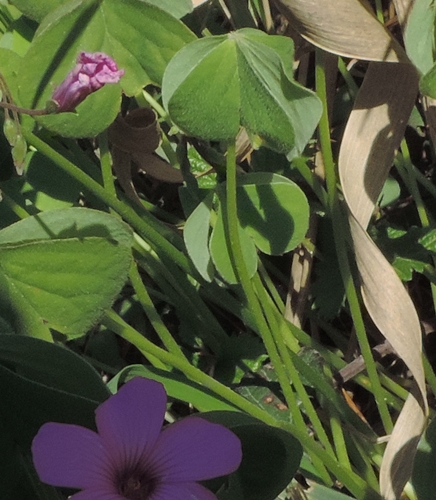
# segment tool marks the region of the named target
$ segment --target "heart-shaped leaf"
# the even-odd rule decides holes
[[[72,208],[45,212],[12,225],[0,231],[0,316],[20,334],[51,339],[49,328],[53,328],[71,338],[83,335],[110,306],[126,280],[131,261],[131,246],[132,234],[130,228],[120,220],[108,214],[81,208]]]
[[[96,135],[107,127],[115,118],[119,110],[122,88],[127,95],[134,95],[149,83],[160,84],[165,67],[174,54],[187,43],[195,39],[195,35],[182,23],[167,12],[142,0],[73,0],[62,5],[45,17],[21,65],[18,76],[19,86],[19,97],[22,105],[32,108],[43,108],[52,95],[54,89],[74,66],[79,51],[103,52],[114,58],[119,68],[126,70],[120,84],[107,85],[87,98],[77,109],[77,113],[64,113],[37,118],[45,127],[65,136],[83,137]]]
[[[288,153],[301,152],[310,138],[321,115],[321,103],[314,93],[297,84],[292,77],[293,44],[290,38],[278,36],[270,36],[249,27],[221,36],[209,37],[195,41],[178,52],[168,65],[163,78],[163,101],[173,120],[187,134],[209,140],[229,140],[235,138],[241,125],[245,128],[256,145],[263,144],[277,151]]]

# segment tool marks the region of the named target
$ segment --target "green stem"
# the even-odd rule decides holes
[[[114,177],[112,171],[112,160],[109,148],[107,130],[98,135],[98,140],[100,152],[100,160],[104,187],[107,193],[109,193],[112,197],[117,198],[117,195],[114,183]]]
[[[153,108],[162,119],[167,120],[168,116],[167,112],[165,110],[159,103],[151,94],[144,90],[142,92],[143,99],[144,98],[149,105]]]
[[[323,111],[319,126],[319,137],[325,168],[328,199],[328,208],[332,220],[335,244],[341,274],[357,337],[371,384],[373,393],[386,434],[390,434],[393,428],[393,423],[385,400],[368,339],[360,307],[358,295],[353,281],[345,242],[347,241],[347,224],[340,208],[337,187],[337,176],[331,147],[330,128],[327,110],[327,100],[325,70],[324,60],[326,54],[318,48],[316,54],[316,84],[317,92],[323,104]]]
[[[357,94],[359,89],[353,78],[350,73],[343,59],[344,58],[338,57],[338,68],[346,83],[347,84],[349,93],[353,99],[355,98]]]
[[[5,192],[4,188],[3,188],[0,183],[0,198],[1,202],[7,205],[9,209],[17,215],[20,219],[24,219],[30,216],[30,214],[19,204],[10,196]]]
[[[166,349],[171,353],[184,359],[185,357],[181,349],[165,325],[157,312],[138,271],[136,264],[132,263],[129,276],[139,301],[142,306],[145,313]]]
[[[295,426],[302,432],[306,432],[306,426],[295,395],[290,383],[295,375],[298,380],[298,374],[292,370],[292,363],[287,362],[288,358],[284,361],[279,353],[280,348],[272,330],[275,324],[268,324],[259,302],[260,298],[256,296],[254,283],[250,279],[244,260],[239,237],[239,224],[237,216],[237,197],[236,164],[235,144],[234,142],[227,148],[227,177],[226,188],[227,210],[226,228],[228,245],[235,272],[246,295],[247,301],[255,319],[256,324],[276,373],[287,405],[289,409]],[[325,464],[314,455],[313,461],[320,475],[326,483],[330,484],[331,480],[325,468]],[[323,429],[318,428],[322,442],[330,452],[331,448]],[[283,346],[283,353],[288,353],[287,349]]]
[[[277,321],[273,313],[272,305],[269,298],[266,293],[258,276],[254,276],[253,280],[257,295],[265,313],[278,350],[281,356],[282,361],[294,386],[305,410],[308,417],[311,422],[320,442],[331,455],[336,456],[323,426],[312,404],[305,388],[301,381],[301,376],[295,366],[289,352],[288,348],[285,344],[281,330]],[[305,425],[303,421],[302,427]]]
[[[292,160],[292,165],[297,168],[300,174],[310,187],[323,205],[324,206],[328,206],[328,200],[326,191],[322,185],[319,179],[315,174],[308,166],[305,159],[301,157],[297,157]]]
[[[166,267],[160,258],[152,252],[146,254],[137,256],[138,263],[148,274],[155,282],[160,289],[165,292],[168,298],[168,302],[174,305],[180,314],[203,341],[212,352],[218,355],[227,340],[228,336],[202,299],[198,293],[198,290],[172,262],[168,262]]]
[[[384,24],[383,8],[382,4],[382,0],[375,0],[376,10],[376,14],[379,21],[383,24]]]

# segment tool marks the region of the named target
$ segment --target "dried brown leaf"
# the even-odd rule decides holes
[[[160,129],[156,114],[153,110],[146,108],[139,108],[129,112],[126,116],[119,115],[108,131],[108,135],[111,146],[113,161],[113,167],[121,186],[130,199],[142,205],[132,180],[132,175],[141,171],[162,182],[177,183],[183,183],[183,177],[180,171],[154,153],[160,143]]]
[[[399,44],[376,18],[365,1],[351,0],[274,0],[275,4],[296,30],[305,38],[315,45],[329,52],[343,56],[372,61],[408,61],[407,57]]]

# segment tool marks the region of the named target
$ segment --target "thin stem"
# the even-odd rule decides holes
[[[158,114],[162,119],[166,120],[168,117],[168,115],[164,108],[160,105],[158,101],[154,99],[154,98],[151,94],[144,90],[143,89],[142,94],[142,95],[147,102]]]
[[[384,24],[383,8],[382,4],[382,0],[375,0],[376,10],[376,14],[379,21],[383,24]]]
[[[308,166],[305,159],[300,157],[292,159],[292,166],[296,167],[300,174],[313,191],[323,205],[323,206],[327,206],[328,202],[327,194],[318,177],[314,173]]]
[[[117,195],[114,182],[114,177],[112,171],[112,160],[109,148],[108,138],[107,131],[105,131],[99,134],[98,141],[100,152],[100,161],[102,173],[103,183],[105,189],[112,197],[117,198]]]
[[[305,388],[301,381],[301,376],[296,368],[288,349],[283,339],[282,333],[273,313],[272,305],[269,298],[266,293],[258,276],[253,278],[254,284],[259,300],[262,305],[279,352],[290,379],[295,388],[310,421],[320,441],[327,451],[333,456],[335,456],[334,452],[324,428],[309,397]]]
[[[0,185],[0,196],[1,202],[5,203],[9,208],[12,212],[13,212],[21,219],[27,218],[31,215],[9,195],[8,195]]]
[[[327,97],[324,59],[326,54],[318,48],[316,54],[316,84],[317,92],[323,104],[323,113],[319,125],[319,137],[325,168],[328,199],[328,207],[332,220],[335,244],[341,274],[357,337],[371,383],[373,393],[386,434],[390,434],[393,428],[393,423],[385,400],[383,396],[383,392],[369,343],[363,319],[358,296],[351,273],[346,245],[347,236],[346,231],[347,223],[340,209],[337,188],[337,176],[331,147],[330,130],[327,108]]]
[[[181,349],[165,325],[157,312],[138,271],[136,264],[132,263],[129,276],[136,293],[138,299],[143,308],[144,311],[163,344],[169,352],[184,359],[185,357]]]
[[[25,114],[31,116],[42,116],[50,114],[46,109],[35,109],[23,108],[10,103],[5,103],[7,102],[0,101],[0,107],[1,107],[5,109],[11,110],[17,113]]]
[[[359,89],[357,85],[349,71],[343,59],[344,58],[338,57],[338,68],[345,81],[347,85],[350,96],[354,99],[355,98],[357,94]]]

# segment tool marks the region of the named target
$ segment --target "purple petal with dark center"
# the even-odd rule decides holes
[[[217,500],[217,497],[211,492],[201,485],[194,483],[165,483],[160,485],[158,489],[152,494],[148,500]]]
[[[51,423],[43,424],[33,441],[32,446],[33,461],[39,476],[42,481],[52,485],[83,489],[89,487],[108,487],[111,483],[111,477],[110,464],[100,436],[87,428],[69,424]]]
[[[241,444],[236,435],[222,425],[214,424],[197,417],[189,417],[167,427],[160,435],[152,455],[148,457],[148,461],[156,472],[163,482],[183,482],[204,480],[229,474],[238,468],[242,458]]]
[[[88,489],[75,494],[68,499],[70,500],[126,500],[125,498],[115,493],[108,492],[100,490],[90,490]]]
[[[99,433],[110,453],[113,465],[118,468],[135,464],[143,453],[147,453],[153,446],[157,439],[162,427],[166,406],[166,395],[163,385],[158,382],[140,377],[136,377],[128,382],[113,396],[100,405],[96,411],[96,422]]]

